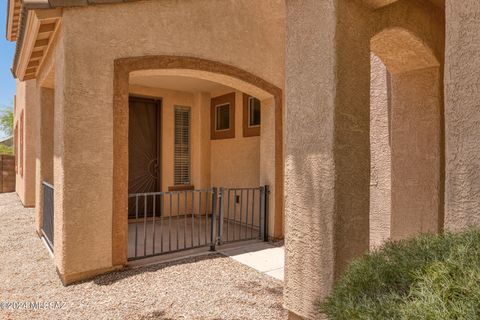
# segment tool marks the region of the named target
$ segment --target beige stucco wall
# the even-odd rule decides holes
[[[284,32],[284,6],[281,0],[256,2],[250,1],[191,1],[150,1],[111,5],[64,9],[60,37],[57,43],[57,56],[55,70],[56,81],[55,122],[56,135],[55,148],[55,206],[56,212],[55,231],[60,237],[58,248],[55,242],[56,259],[61,273],[73,275],[89,270],[111,268],[112,207],[113,133],[112,109],[113,85],[113,62],[115,58],[161,54],[184,55],[204,58],[226,63],[248,71],[278,86],[283,88]],[[57,214],[66,217],[57,219]]]
[[[243,94],[237,90],[235,93],[235,138],[229,139],[211,140],[211,182],[212,186],[221,187],[258,187],[260,182],[260,137],[243,137]],[[215,94],[212,97],[219,95]]]
[[[392,158],[390,140],[390,120],[389,75],[385,66],[381,60],[375,55],[371,53],[371,75],[370,98],[370,137],[371,159],[370,198],[370,247],[373,248],[380,246],[390,237],[392,184],[391,186],[391,172]]]
[[[440,144],[441,130],[441,98],[439,68],[434,67],[389,75],[387,70],[379,58],[372,54],[371,107],[371,157],[370,220],[370,248],[378,247],[390,237],[395,240],[410,238],[422,233],[435,233],[441,230],[440,188],[441,160]]]
[[[392,150],[392,208],[391,235],[394,240],[408,238],[423,233],[435,233],[439,231],[440,161],[440,99],[439,68],[429,68],[392,75],[392,92],[391,136]]]
[[[192,173],[194,181],[198,181],[195,187],[198,189],[205,189],[211,187],[211,155],[210,132],[210,101],[211,97],[210,93],[204,92],[198,92],[194,94],[194,105],[197,106],[193,114],[193,118],[198,119],[199,125],[193,128],[192,129],[192,133],[193,153],[196,157],[197,165],[198,169]]]
[[[369,193],[370,171],[369,133],[370,59],[369,29],[364,18],[368,17],[368,13],[353,1],[319,1],[312,0],[299,2],[287,0],[287,37],[285,135],[285,201],[286,263],[284,297],[285,306],[292,312],[307,318],[319,318],[316,302],[328,294],[335,278],[350,259],[369,248]]]
[[[480,128],[478,124],[480,119],[479,103],[480,99],[480,54],[480,37],[479,28],[480,2],[473,0],[465,0],[459,5],[458,1],[446,0],[446,18],[447,22],[446,35],[445,74],[445,115],[446,137],[446,181],[445,204],[445,229],[453,231],[462,230],[470,226],[480,226],[480,154],[479,150]]]
[[[373,11],[355,1],[313,1],[287,1],[286,84],[285,129],[285,189],[286,243],[285,306],[292,312],[306,318],[319,318],[317,302],[329,294],[336,277],[340,275],[350,261],[369,248],[370,166],[370,111],[370,50],[381,58],[387,68],[392,67],[393,73],[402,73],[420,66],[441,67],[444,43],[442,10],[426,2],[410,0],[399,1]],[[396,49],[409,44],[422,45],[400,51]],[[374,36],[380,34],[388,37],[373,39],[390,41],[370,42]],[[405,34],[414,40],[405,44]],[[411,64],[411,59],[422,60]],[[403,29],[409,32],[394,33]],[[391,34],[400,35],[392,39]]]
[[[35,155],[35,136],[37,128],[37,108],[36,81],[32,80],[21,82],[17,80],[16,85],[16,105],[14,117],[14,121],[18,128],[17,144],[20,149],[20,119],[22,111],[24,112],[24,123],[23,162],[23,175],[20,174],[20,159],[18,159],[18,172],[16,175],[16,191],[20,198],[24,206],[31,207],[35,206]],[[16,149],[17,157],[21,156],[19,150]]]
[[[54,125],[53,121],[54,111],[54,91],[51,89],[41,88],[37,88],[37,103],[36,105],[38,109],[37,114],[37,131],[35,135],[36,157],[36,197],[35,201],[36,225],[38,232],[42,226],[43,220],[43,189],[42,182],[44,181],[53,185],[53,153]]]

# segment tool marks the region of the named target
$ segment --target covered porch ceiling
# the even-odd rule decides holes
[[[207,92],[209,93],[223,91],[236,90],[232,88],[219,83],[207,80],[185,76],[171,75],[158,75],[160,74],[149,75],[138,73],[130,75],[130,85],[154,88],[159,88],[169,90],[193,93],[198,92]]]
[[[389,5],[398,1],[400,0],[362,0],[365,4],[372,8],[376,9]],[[445,7],[445,0],[419,0],[422,1],[426,1],[431,3],[434,5],[444,9]]]

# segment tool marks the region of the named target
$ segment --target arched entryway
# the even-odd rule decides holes
[[[272,173],[263,183],[272,186],[272,190],[270,198],[270,215],[273,222],[269,234],[273,237],[283,237],[283,164],[282,141],[282,91],[277,87],[250,73],[235,67],[221,63],[192,57],[166,56],[147,56],[145,57],[124,58],[115,60],[114,93],[114,108],[113,112],[114,128],[113,205],[112,246],[112,258],[115,265],[127,263],[128,229],[127,213],[128,203],[128,134],[130,82],[129,78],[133,75],[152,76],[166,76],[187,77],[206,80],[221,84],[266,101],[270,100],[273,110],[271,122],[272,126],[272,145],[267,147],[272,157],[272,161],[266,165],[272,168],[264,168]]]
[[[370,218],[370,247],[377,247],[390,238],[396,240],[408,238],[423,233],[435,233],[441,231],[443,224],[442,186],[443,130],[442,114],[443,106],[441,85],[442,71],[440,63],[429,47],[412,33],[402,28],[390,28],[377,33],[371,40],[371,113],[370,132],[371,159]]]

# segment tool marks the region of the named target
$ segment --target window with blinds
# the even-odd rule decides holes
[[[174,185],[190,185],[191,183],[191,112],[189,107],[180,107],[176,106],[174,113]]]

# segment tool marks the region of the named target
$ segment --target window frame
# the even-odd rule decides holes
[[[173,136],[173,149],[174,147],[173,154],[173,187],[169,187],[169,191],[178,190],[189,189],[192,185],[192,124],[192,108],[188,106],[175,105],[173,109],[173,131],[174,129]],[[176,158],[177,160],[176,153],[176,123],[175,114],[178,109],[181,109],[188,112],[189,116],[188,132],[189,136],[188,141],[188,183],[176,181]]]
[[[236,93],[233,92],[220,96],[215,97],[211,99],[210,119],[211,121],[211,140],[228,139],[235,138],[235,103]],[[217,130],[217,107],[223,106],[227,104],[231,105],[230,106],[229,111],[229,125],[230,123],[229,129]]]
[[[260,120],[260,124],[256,126],[250,126],[250,102],[249,104],[250,99],[256,99],[259,101],[260,105],[260,119],[261,119],[262,108],[262,104],[260,99],[254,97],[244,93],[243,96],[243,137],[249,137],[260,136],[261,130],[261,120]]]
[[[215,106],[215,131],[218,132],[227,131],[231,129],[231,106],[229,102],[227,102],[225,103],[219,104]],[[218,129],[218,109],[225,106],[228,106],[229,118],[228,128],[224,129]]]

